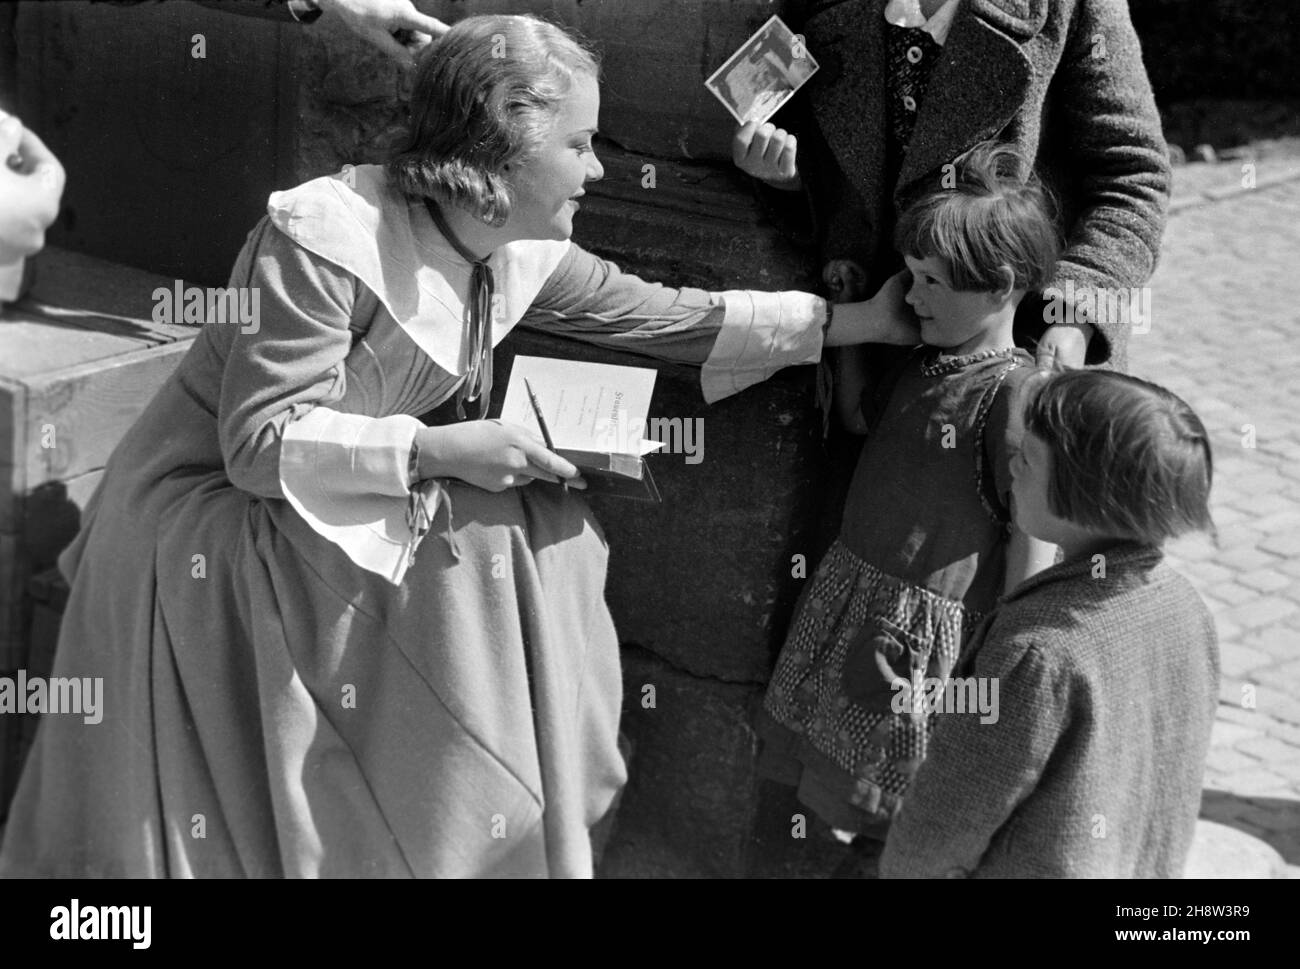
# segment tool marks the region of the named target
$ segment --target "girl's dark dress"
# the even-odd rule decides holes
[[[798,786],[800,798],[833,826],[851,831],[880,831],[899,807],[909,781],[925,755],[929,716],[894,712],[895,681],[911,682],[913,675],[946,679],[958,659],[965,637],[1001,594],[1005,571],[1010,463],[1022,431],[1013,399],[1024,378],[1033,372],[1031,357],[1021,350],[943,359],[931,348],[919,348],[905,361],[879,415],[869,415],[870,432],[852,482],[840,533],[802,596],[766,696],[759,729],[766,742],[761,763],[766,775]]]

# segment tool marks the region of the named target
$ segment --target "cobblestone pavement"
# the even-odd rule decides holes
[[[1300,559],[1300,179],[1283,180],[1287,171],[1300,176],[1296,161],[1260,165],[1258,187],[1240,191],[1240,166],[1189,166],[1166,233],[1161,262],[1151,284],[1151,323],[1149,333],[1135,331],[1130,340],[1131,372],[1167,386],[1194,406],[1211,432],[1216,464],[1212,506],[1219,537],[1182,540],[1171,548],[1171,563],[1191,578],[1215,615],[1223,659],[1220,702],[1205,779],[1202,816],[1245,830],[1272,844],[1291,865],[1300,865]]]

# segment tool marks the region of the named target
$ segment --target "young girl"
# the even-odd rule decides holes
[[[1218,694],[1218,647],[1210,613],[1189,583],[1162,562],[1161,545],[1179,533],[1212,527],[1207,507],[1213,462],[1205,428],[1187,404],[1164,389],[1125,375],[1102,371],[1058,374],[1031,392],[1022,449],[1013,466],[1016,522],[1025,532],[1063,547],[1064,561],[1022,584],[976,632],[964,663],[977,679],[998,679],[1001,713],[993,723],[955,714],[942,716],[929,754],[891,831],[881,865],[885,875],[1181,877],[1199,811],[1202,776]]]
[[[1042,190],[1014,149],[982,144],[957,165],[954,187],[937,189],[903,213],[895,240],[913,276],[906,299],[916,314],[925,345],[912,349],[859,407],[862,382],[842,381],[835,390],[847,423],[868,436],[854,475],[839,534],[804,592],[769,686],[758,728],[765,741],[759,769],[769,777],[797,786],[799,798],[848,840],[852,833],[868,835],[879,845],[926,750],[929,715],[916,712],[906,692],[916,678],[947,679],[970,630],[1002,593],[1053,561],[1054,550],[1010,527],[1010,461],[1019,439],[1018,409],[1011,401],[1033,368],[1029,355],[1013,346],[1012,324],[1020,298],[1050,278],[1059,242]]]

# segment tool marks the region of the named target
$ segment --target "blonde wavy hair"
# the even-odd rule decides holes
[[[575,75],[586,74],[599,79],[599,60],[595,53],[561,27],[532,16],[475,16],[460,21],[422,53],[410,102],[410,128],[406,146],[386,163],[387,174],[399,190],[410,197],[424,197],[463,208],[490,225],[501,226],[509,218],[513,203],[511,188],[503,174],[505,166],[528,159],[545,137],[558,106],[569,93]]]

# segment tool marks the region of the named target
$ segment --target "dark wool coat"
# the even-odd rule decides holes
[[[888,83],[882,0],[811,0],[788,12],[821,67],[780,120],[800,135],[799,165],[810,192],[822,258],[853,258],[867,270],[872,290],[898,267],[891,238],[898,211],[909,199],[939,185],[943,167],[981,141],[993,138],[1013,145],[1032,160],[1059,202],[1067,246],[1052,285],[1130,290],[1145,284],[1155,267],[1171,182],[1166,143],[1125,0],[962,0],[920,106],[912,138],[896,181],[889,181],[886,165]],[[1121,320],[1102,321],[1087,361],[1124,367],[1129,326]]]

